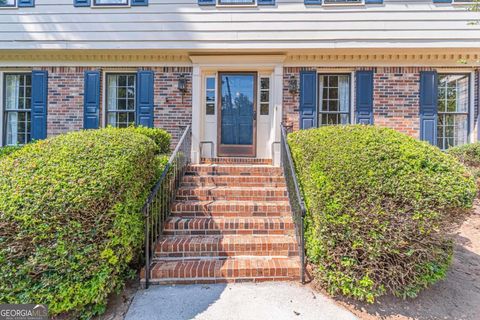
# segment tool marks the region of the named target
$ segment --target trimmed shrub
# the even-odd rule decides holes
[[[471,143],[473,144],[468,144],[451,148],[447,150],[447,153],[453,156],[467,167],[472,173],[477,180],[477,182],[480,177],[480,143]]]
[[[72,318],[82,317],[87,318],[104,310],[107,296],[112,291],[121,287],[125,276],[131,272],[128,266],[142,250],[144,221],[140,211],[159,169],[155,167],[162,160],[155,155],[158,148],[152,140],[133,130],[107,128],[99,130],[76,132],[27,145],[13,154],[0,160],[0,303],[46,303],[52,315],[66,313]]]
[[[170,152],[171,135],[163,129],[157,128],[151,128],[140,126],[129,126],[128,129],[148,137],[154,141],[158,147],[157,154],[165,154]]]
[[[309,260],[316,265],[316,280],[332,294],[340,294],[371,302],[377,297],[387,293],[402,297],[415,297],[420,290],[444,278],[452,258],[453,246],[447,235],[448,228],[471,208],[476,191],[472,177],[463,166],[437,148],[390,129],[367,126],[332,126],[292,133],[288,138],[308,210],[306,221],[306,247]]]
[[[21,146],[6,146],[4,147],[0,147],[0,158],[4,157],[5,156],[9,155],[18,150],[22,148]]]

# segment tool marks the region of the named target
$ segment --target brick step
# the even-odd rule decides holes
[[[177,192],[176,200],[197,200],[201,201],[216,200],[249,201],[288,201],[287,191],[286,188],[253,188],[231,187],[217,187],[214,186],[210,187],[180,187]]]
[[[239,176],[237,175],[246,176],[282,176],[282,172],[281,168],[267,165],[235,165],[199,164],[197,165],[191,165],[187,168],[186,175],[232,175]]]
[[[236,234],[248,234],[252,235],[271,234],[285,234],[294,235],[294,224],[291,217],[227,217],[171,217],[165,222],[163,235],[210,235],[215,234],[219,235]]]
[[[271,165],[273,160],[269,159],[249,158],[241,157],[224,157],[222,158],[201,158],[201,164],[232,164],[236,165],[243,164],[262,164]]]
[[[221,186],[244,187],[287,187],[283,176],[225,176],[207,175],[202,176],[184,176],[182,182],[182,186],[191,187]]]
[[[181,284],[204,283],[243,282],[246,281],[258,282],[267,281],[285,281],[298,280],[300,275],[300,263],[298,257],[292,258],[248,257],[237,257],[222,259],[217,258],[195,259],[163,260],[155,260],[151,268],[150,281],[151,284]],[[142,270],[141,277],[144,283],[144,270]]]
[[[173,203],[171,210],[172,216],[185,217],[254,217],[273,217],[286,216],[291,217],[290,205],[288,201],[273,201],[269,202],[255,201],[235,201],[218,200],[214,201],[177,201]]]
[[[294,236],[282,235],[226,235],[222,236],[216,235],[208,236],[167,236],[160,240],[155,249],[155,256],[160,258],[171,257],[215,257],[238,256],[276,256],[283,257],[298,256],[298,247]]]

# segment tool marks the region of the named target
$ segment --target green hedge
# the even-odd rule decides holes
[[[471,143],[473,144],[468,144],[456,147],[450,148],[446,152],[454,157],[466,166],[472,173],[477,180],[477,182],[480,177],[480,143]]]
[[[5,156],[9,155],[14,152],[22,148],[20,147],[22,146],[7,146],[3,147],[0,147],[0,158],[4,157]]]
[[[73,318],[80,317],[87,318],[92,314],[102,312],[105,306],[107,295],[122,285],[125,276],[130,272],[128,266],[142,250],[143,238],[143,217],[140,210],[159,170],[155,167],[163,160],[157,156],[158,146],[150,139],[134,130],[108,128],[99,130],[76,132],[27,145],[15,153],[0,160],[0,303],[46,303],[52,315],[66,313]]]
[[[476,192],[473,179],[463,166],[437,148],[390,129],[384,129],[371,126],[334,126],[292,133],[288,138],[305,197],[308,210],[306,221],[306,244],[309,260],[316,265],[316,278],[331,294],[340,294],[371,302],[378,296],[388,293],[403,297],[415,297],[420,290],[444,277],[452,258],[452,244],[446,235],[448,227],[470,209]]]
[[[156,144],[158,148],[157,151],[158,154],[166,154],[170,152],[171,134],[166,131],[162,129],[156,128],[149,128],[140,126],[138,127],[132,126],[127,129],[144,135],[152,139]]]

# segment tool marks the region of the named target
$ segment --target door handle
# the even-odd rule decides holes
[[[253,120],[257,120],[257,113],[255,110],[253,113]]]

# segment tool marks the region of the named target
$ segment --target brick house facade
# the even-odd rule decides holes
[[[249,6],[221,4],[215,0],[178,3],[167,0],[125,0],[128,5],[100,6],[94,1],[73,0],[71,5],[53,0],[44,3],[8,1],[9,6],[1,9],[0,22],[7,27],[0,31],[0,114],[0,141],[2,145],[22,143],[77,130],[104,127],[108,123],[119,126],[141,124],[164,128],[172,133],[175,145],[184,126],[191,124],[193,137],[192,154],[194,162],[209,156],[252,157],[259,159],[279,159],[280,124],[292,125],[294,130],[329,124],[350,124],[361,123],[393,128],[413,137],[429,141],[444,149],[452,145],[477,141],[477,123],[479,99],[480,26],[469,23],[479,17],[465,6],[448,0],[423,0],[409,3],[395,0],[355,0],[339,5],[308,1],[254,1]],[[105,83],[110,74],[120,75],[110,83]],[[305,98],[310,99],[309,104],[301,104]]]
[[[282,121],[288,126],[292,126],[295,131],[300,129],[299,119],[300,104],[298,92],[289,92],[289,84],[292,79],[300,83],[300,71],[315,70],[320,74],[339,73],[354,73],[359,70],[372,70],[374,75],[373,80],[374,93],[373,98],[373,117],[375,126],[389,127],[418,139],[420,135],[420,72],[438,70],[434,67],[384,67],[362,68],[352,68],[348,71],[344,68],[336,68],[288,67],[284,69],[283,86],[283,94],[284,108]],[[474,120],[474,127],[476,127],[479,107],[478,103],[479,81],[480,68],[476,68],[472,78],[473,88],[471,94],[474,98],[471,116]],[[450,73],[449,68],[438,68],[443,73]],[[354,99],[351,107],[355,112],[356,104]],[[467,69],[466,74],[472,71]],[[458,69],[452,68],[456,73]],[[353,80],[352,86],[356,85]]]

